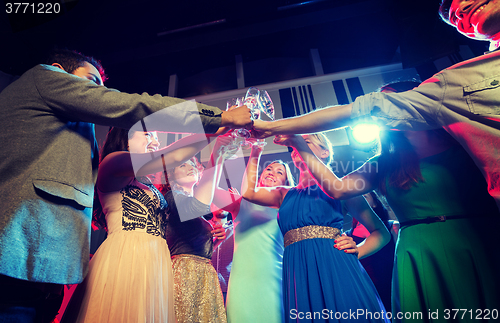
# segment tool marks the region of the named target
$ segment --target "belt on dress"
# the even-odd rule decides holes
[[[435,217],[430,217],[422,219],[420,219],[405,221],[400,222],[400,226],[401,230],[404,227],[420,224],[429,224],[439,222],[444,222],[448,220],[461,219],[469,218],[482,217],[494,216],[493,214],[483,213],[484,214],[479,214],[473,215],[469,214],[455,215],[443,215]]]
[[[285,248],[292,244],[306,239],[323,238],[331,239],[335,239],[341,235],[341,229],[331,227],[323,226],[312,225],[290,230],[285,233],[284,238],[284,244]]]

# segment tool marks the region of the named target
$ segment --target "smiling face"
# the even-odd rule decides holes
[[[285,185],[287,178],[287,173],[284,165],[277,162],[273,162],[269,166],[265,168],[260,177],[258,186],[265,187],[272,187]]]
[[[187,189],[192,189],[193,185],[197,183],[199,179],[199,171],[196,167],[192,161],[189,161],[184,163],[179,166],[174,168],[173,174],[173,178],[169,178],[169,181],[174,182],[180,186]]]
[[[134,132],[133,136],[128,140],[129,147],[128,148],[129,152],[134,153],[145,153],[157,151],[159,147],[158,137],[156,132]]]
[[[500,41],[500,0],[453,0],[450,7],[449,14],[449,22],[457,28],[457,30],[468,37],[480,40]]]

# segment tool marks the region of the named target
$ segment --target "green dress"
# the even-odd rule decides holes
[[[420,166],[424,182],[414,186],[408,192],[387,186],[387,199],[402,225],[398,239],[393,277],[393,315],[395,322],[402,321],[395,318],[398,311],[408,318],[413,316],[415,322],[441,322],[450,321],[455,315],[455,321],[466,322],[476,321],[493,309],[500,309],[500,275],[498,239],[491,231],[500,228],[500,215],[493,199],[488,195],[486,182],[476,166],[461,146],[455,146],[443,152],[420,160]],[[425,223],[403,226],[406,221],[442,216],[468,216],[464,218],[449,219],[444,222]],[[414,317],[414,313],[421,313],[421,317]]]
[[[283,323],[282,286],[282,270],[283,238],[276,219],[278,210],[261,206],[242,200],[239,214],[236,218],[234,231],[235,241],[235,246],[226,302],[228,323],[252,323],[256,322],[271,323]]]

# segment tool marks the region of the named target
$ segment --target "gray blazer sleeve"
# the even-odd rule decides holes
[[[207,133],[215,133],[220,126],[222,111],[218,108],[196,103],[196,108],[198,112],[195,117],[190,111],[184,111],[182,106],[177,105],[187,102],[181,99],[156,95],[123,93],[103,86],[99,86],[90,81],[75,76],[55,67],[47,65],[40,65],[32,69],[34,84],[42,100],[59,116],[70,121],[81,121],[109,126],[115,126],[128,129],[138,121],[158,111],[163,110],[159,116],[153,119],[157,120],[154,125],[157,129],[147,129],[152,130],[185,133],[191,133],[203,131]],[[201,122],[202,128],[198,127]],[[165,123],[160,122],[165,119]]]

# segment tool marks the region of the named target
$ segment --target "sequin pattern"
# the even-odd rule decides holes
[[[223,323],[227,322],[223,298],[218,279],[217,274],[209,259],[193,255],[181,254],[172,257],[172,264],[174,276],[174,307],[178,323],[192,323],[196,322],[211,323]]]
[[[287,231],[284,236],[284,244],[285,248],[290,245],[299,241],[307,239],[321,238],[334,239],[340,236],[341,232],[340,229],[326,226],[311,225]]]

